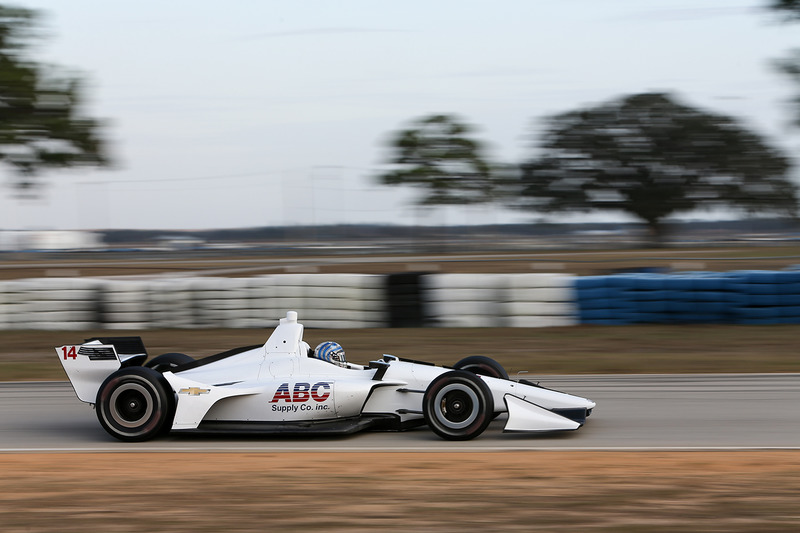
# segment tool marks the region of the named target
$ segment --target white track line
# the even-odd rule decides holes
[[[111,448],[93,447],[45,448],[0,448],[0,453],[6,454],[27,453],[35,454],[52,453],[251,453],[255,452],[270,453],[318,453],[322,454],[345,453],[443,453],[552,452],[556,451],[575,452],[686,452],[709,451],[717,452],[728,451],[791,451],[800,450],[800,446],[790,447],[719,446],[634,447],[539,447],[535,448],[494,446],[482,447],[363,447],[358,446],[330,449],[280,447],[235,446],[231,447],[200,448],[196,447],[153,447],[141,448],[131,447]]]

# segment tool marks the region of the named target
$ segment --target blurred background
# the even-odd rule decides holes
[[[617,105],[635,95],[663,94],[677,107],[664,110],[665,116],[678,120],[689,109],[718,123],[736,122],[744,137],[738,147],[751,142],[776,157],[790,158],[797,145],[793,98],[800,88],[780,64],[792,64],[797,28],[790,20],[792,3],[757,0],[652,1],[484,2],[410,2],[395,6],[355,0],[343,2],[238,2],[222,9],[217,2],[142,2],[133,9],[90,0],[69,2],[33,0],[20,3],[33,17],[4,17],[6,27],[23,30],[13,44],[6,37],[3,52],[40,69],[40,90],[55,80],[75,82],[73,118],[92,121],[88,130],[97,142],[69,164],[24,167],[25,180],[7,164],[0,206],[2,230],[210,229],[358,224],[446,226],[478,224],[607,221],[639,222],[642,218],[626,209],[550,212],[535,200],[519,206],[500,193],[518,194],[520,187],[499,188],[497,182],[519,181],[519,166],[563,155],[554,135],[567,125],[554,116]],[[386,176],[420,162],[397,147],[400,132],[418,130],[426,141],[424,120],[437,115],[464,127],[454,133],[427,131],[427,138],[442,134],[470,140],[481,170],[453,167],[470,159],[470,153],[450,154],[448,190],[466,194],[428,194],[432,177],[390,181]],[[740,218],[742,213],[724,205],[678,206],[670,218]],[[676,148],[659,147],[650,157],[674,157]],[[794,171],[777,171],[782,176],[794,181]],[[439,155],[422,153],[429,163]],[[607,125],[606,115],[594,127]]]
[[[0,6],[0,157],[4,174],[0,200],[0,315],[5,328],[59,329],[177,327],[264,327],[291,306],[313,327],[454,326],[532,326],[658,323],[793,323],[800,320],[800,280],[796,280],[798,184],[794,159],[800,115],[800,54],[796,49],[798,2],[757,0],[550,2],[409,2],[396,6],[356,0],[341,2],[238,2],[223,9],[215,2],[141,3],[133,10],[102,2],[31,2]]]

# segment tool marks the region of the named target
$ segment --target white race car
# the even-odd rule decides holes
[[[426,424],[437,434],[447,440],[468,440],[481,434],[498,414],[507,413],[504,432],[542,432],[574,430],[581,427],[596,404],[590,400],[548,389],[526,380],[512,381],[498,363],[484,356],[470,356],[448,368],[387,355],[364,366],[342,361],[336,364],[315,357],[309,345],[303,341],[303,326],[297,320],[297,312],[289,311],[264,345],[234,349],[197,360],[183,354],[164,354],[149,361],[140,337],[93,338],[79,345],[67,345],[56,348],[57,355],[80,401],[95,405],[99,422],[108,433],[122,441],[144,441],[172,431],[272,433],[324,433],[347,434],[366,429],[402,430]]]

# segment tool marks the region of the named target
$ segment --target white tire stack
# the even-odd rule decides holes
[[[573,276],[562,274],[533,273],[506,274],[506,287],[501,309],[504,325],[510,327],[547,327],[568,326],[577,324],[577,311],[574,301]]]
[[[432,274],[425,277],[425,296],[429,325],[439,327],[497,327],[503,324],[499,313],[504,284],[504,274],[453,274]]]
[[[96,328],[100,317],[97,303],[100,284],[98,280],[87,278],[39,278],[4,282],[0,318],[5,329],[66,330],[82,330]]]
[[[107,329],[120,330],[136,330],[147,329],[151,328],[152,312],[154,306],[152,297],[154,289],[152,280],[110,279],[102,281],[101,292],[102,326]]]
[[[151,301],[150,316],[150,323],[152,328],[189,328],[194,327],[194,310],[192,286],[192,280],[187,278],[159,278],[149,281],[149,288]]]
[[[378,275],[360,274],[282,274],[273,276],[273,307],[278,317],[290,310],[297,310],[302,323],[309,328],[365,328],[386,326],[386,316],[383,277]]]

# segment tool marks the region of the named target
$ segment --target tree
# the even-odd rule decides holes
[[[492,167],[481,155],[482,146],[479,142],[469,138],[472,128],[453,115],[432,115],[414,121],[412,127],[395,133],[388,144],[392,152],[390,163],[398,167],[379,176],[378,180],[385,185],[407,185],[426,189],[426,193],[416,202],[422,206],[442,205],[460,205],[482,203],[493,200],[494,189]]]
[[[38,20],[38,13],[29,9],[0,6],[0,161],[14,171],[13,185],[22,195],[34,195],[39,184],[37,177],[42,169],[87,165],[100,166],[108,164],[97,121],[80,115],[82,88],[78,77],[60,75],[57,68],[35,63],[27,55],[30,44],[36,36],[34,30]]]
[[[800,19],[800,0],[771,0],[767,8],[777,11],[784,15],[789,20],[796,20]]]
[[[657,243],[663,239],[665,219],[673,214],[705,208],[729,207],[743,209],[749,212],[775,212],[793,216],[798,208],[797,187],[787,179],[788,159],[756,134],[747,130],[732,118],[703,111],[680,104],[667,94],[652,93],[628,96],[597,106],[548,117],[542,139],[541,156],[522,165],[522,207],[547,212],[580,211],[612,211],[628,213],[645,222]]]
[[[776,60],[774,64],[778,71],[785,75],[793,81],[795,85],[800,85],[800,50],[794,49],[790,51],[789,56]],[[800,93],[789,99],[794,110],[791,125],[795,127],[800,127]]]
[[[779,71],[791,79],[796,85],[800,85],[800,50],[794,49],[790,51],[789,56],[775,61],[775,65]],[[786,22],[794,23],[800,20],[800,0],[771,0],[767,8],[775,11],[781,14]],[[800,126],[800,95],[791,98],[791,103],[794,109],[794,115],[792,123],[795,127]]]

